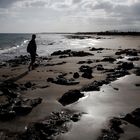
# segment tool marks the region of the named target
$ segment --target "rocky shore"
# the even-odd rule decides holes
[[[16,140],[27,140],[36,139],[34,140],[54,139],[61,134],[69,131],[72,126],[75,122],[79,121],[83,113],[76,110],[67,110],[65,107],[71,104],[78,102],[80,98],[85,96],[84,92],[91,91],[100,91],[101,86],[109,84],[117,79],[127,75],[134,74],[140,77],[140,68],[134,63],[140,60],[140,50],[132,49],[113,49],[89,47],[84,50],[80,50],[75,51],[71,50],[57,51],[52,53],[50,57],[38,57],[35,70],[29,72],[27,69],[29,61],[29,56],[21,56],[11,60],[4,62],[0,64],[0,122],[0,139],[5,140],[9,139]],[[139,108],[121,118],[117,117],[112,118],[109,122],[108,128],[102,130],[101,136],[99,136],[98,140],[118,140],[121,134],[125,131],[121,126],[123,124],[129,123],[140,127],[140,110]],[[72,39],[77,37],[70,36]],[[115,90],[119,90],[119,88],[114,88]],[[8,124],[11,124],[11,127],[8,127]],[[140,85],[137,83],[138,87]],[[20,127],[17,126],[20,124]]]

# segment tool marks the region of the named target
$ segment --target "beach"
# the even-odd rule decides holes
[[[30,59],[28,55],[23,53],[24,55],[1,62],[0,67],[0,104],[1,108],[0,113],[0,139],[19,139],[24,140],[33,139],[37,140],[44,139],[69,140],[86,140],[107,140],[105,139],[114,140],[120,139],[123,140],[136,140],[140,139],[140,94],[140,37],[130,36],[105,36],[81,35],[69,34],[71,35],[65,36],[68,47],[58,50],[53,51],[48,55],[48,51],[39,50],[43,53],[37,57],[35,70],[28,71],[28,66]],[[56,45],[55,40],[53,42],[49,42],[49,47]],[[77,42],[80,42],[81,46],[75,47]],[[69,44],[74,45],[72,49]]]

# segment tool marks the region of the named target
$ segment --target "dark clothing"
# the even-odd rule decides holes
[[[33,55],[36,55],[36,50],[37,48],[36,43],[34,39],[32,39],[29,43],[28,47],[29,45],[29,53]]]
[[[31,62],[28,68],[30,71],[30,66],[33,70],[33,65],[35,61],[36,57],[36,52],[37,48],[36,44],[35,39],[32,39],[29,43],[27,47],[27,52],[30,53],[31,58]]]

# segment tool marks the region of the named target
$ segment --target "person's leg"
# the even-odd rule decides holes
[[[31,68],[34,69],[35,57],[34,53],[32,56],[31,54]]]
[[[30,69],[33,69],[33,65],[35,61],[35,55],[31,54],[30,53],[31,61],[28,68],[30,72]]]

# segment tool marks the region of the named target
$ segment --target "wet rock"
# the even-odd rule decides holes
[[[77,120],[75,119],[71,119],[74,118],[80,118],[81,114],[79,114],[81,113],[77,114],[67,111],[62,111],[60,112],[55,112],[51,113],[51,115],[45,119],[45,120],[33,123],[32,123],[28,126],[26,131],[23,134],[19,135],[19,140],[34,140],[32,139],[41,140],[51,140],[55,138],[55,136],[60,135],[62,133],[64,133],[68,131],[69,129],[69,125],[68,127],[67,122],[71,123],[71,120]]]
[[[53,82],[55,80],[53,78],[49,78],[48,77],[47,82]]]
[[[120,134],[125,132],[120,128],[120,126],[122,123],[122,121],[118,118],[114,118],[110,120],[109,124],[109,128],[108,129],[104,129],[103,128],[102,133],[100,137],[99,136],[97,140],[118,140],[120,138]]]
[[[133,68],[134,68],[134,64],[132,62],[128,63],[130,62],[123,62],[122,64],[118,66],[118,69],[124,69],[129,70]]]
[[[134,57],[132,58],[128,58],[129,61],[139,61],[140,59],[139,57]]]
[[[136,87],[139,87],[140,85],[140,84],[135,84]]]
[[[82,87],[81,91],[99,91],[100,90],[100,86],[102,86],[104,82],[105,81],[101,81],[97,82],[99,81],[95,81],[91,83],[83,87]]]
[[[79,79],[79,75],[80,76],[78,72],[76,72],[73,74],[73,78],[77,79],[78,77]]]
[[[31,88],[33,84],[29,81],[30,82],[27,82],[23,85],[27,88]]]
[[[51,81],[49,81],[56,84],[65,85],[74,85],[79,84],[79,82],[74,80],[73,78],[69,79],[67,79],[63,77],[57,77]],[[51,79],[50,78],[50,80],[51,80]]]
[[[114,69],[114,72],[107,74],[107,76],[106,80],[110,82],[116,80],[118,78],[122,77],[126,75],[129,75],[129,72],[125,69],[120,69],[116,68],[118,69]]]
[[[131,56],[137,56],[139,52],[138,50],[134,49],[127,49],[123,50],[119,50],[121,51],[115,53],[115,55],[120,55],[125,54]]]
[[[137,75],[135,76],[140,76],[140,68],[137,68],[134,73]]]
[[[104,70],[103,65],[100,64],[96,66],[97,70],[100,71]]]
[[[140,127],[140,108],[138,108],[136,109],[130,113],[129,113],[123,118],[124,120],[137,126]]]
[[[112,62],[116,61],[116,59],[111,57],[107,57],[101,60],[103,62],[107,62],[114,63]]]
[[[88,56],[93,55],[93,54],[86,52],[82,51],[76,52],[77,51],[72,51],[71,54],[71,56],[73,56],[77,57],[75,56],[79,57]]]
[[[18,115],[25,115],[31,112],[32,108],[32,106],[24,105],[15,105],[13,108],[13,109],[16,113]]]
[[[103,48],[95,48],[93,47],[89,50],[92,51],[101,51],[105,49]]]
[[[71,118],[72,121],[75,122],[79,121],[81,116],[81,114],[74,114]]]
[[[10,110],[6,109],[0,109],[0,120],[5,121],[10,120],[15,118],[16,114],[16,112],[12,110],[8,109]]]
[[[82,77],[90,79],[93,78],[92,73],[92,67],[85,65],[83,65],[79,68],[80,72],[83,72]]]
[[[81,51],[76,51],[66,50],[62,51],[60,50],[55,52],[54,52],[50,55],[54,56],[61,55],[61,59],[63,57],[69,57],[67,56],[72,57],[80,57],[85,56],[94,55],[92,54],[87,52]]]
[[[38,98],[34,99],[31,99],[33,100],[29,99],[25,102],[27,103],[31,106],[34,107],[41,103],[42,102],[42,98]]]
[[[83,94],[78,90],[71,90],[65,93],[64,94],[58,101],[64,106],[75,102],[79,100],[79,98],[83,97],[85,95]]]
[[[61,50],[53,52],[51,55],[52,56],[58,55],[62,55],[66,54],[69,55],[71,51],[70,49],[68,50],[61,51]]]
[[[86,63],[86,61],[80,61],[76,64],[82,64]]]

